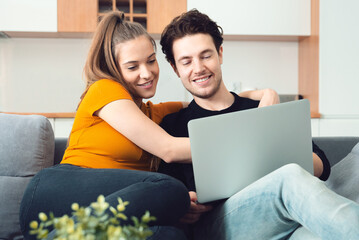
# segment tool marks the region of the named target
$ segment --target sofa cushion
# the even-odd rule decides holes
[[[349,154],[338,163],[334,166],[332,168],[331,174],[329,178],[326,183],[328,187],[337,193],[343,196],[359,203],[359,171],[359,143],[357,143]]]
[[[42,169],[53,165],[54,157],[54,134],[50,123],[46,117],[35,115],[16,115],[0,113],[0,181],[0,239],[9,239],[13,236],[20,233],[19,218],[19,209],[21,200],[25,189],[28,183],[35,174]]]

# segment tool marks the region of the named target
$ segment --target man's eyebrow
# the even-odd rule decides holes
[[[208,53],[212,53],[213,51],[213,49],[207,49],[203,50],[200,54],[201,55]]]
[[[181,61],[186,59],[190,59],[192,57],[188,56],[182,56],[176,61]]]
[[[121,65],[132,64],[137,63],[140,61],[129,61],[124,63]],[[149,59],[155,55],[157,54],[154,52],[152,54],[147,57],[147,59]]]

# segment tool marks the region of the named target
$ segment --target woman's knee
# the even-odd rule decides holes
[[[190,200],[188,191],[185,185],[180,181],[170,176],[164,175],[162,181],[162,187],[161,189],[168,192],[168,195],[171,195],[173,199],[181,199],[181,202],[185,203],[184,206],[185,208],[189,207]]]
[[[168,239],[175,240],[186,240],[187,238],[183,231],[175,227],[169,226],[154,226],[149,228],[151,229],[153,233],[154,234],[147,239],[149,240],[170,240]]]
[[[185,194],[187,198],[188,192],[188,191],[185,185],[180,181],[168,175],[159,173],[154,173],[156,174],[153,174],[145,180],[148,181],[155,182],[160,185],[162,189],[167,189],[171,191],[171,192],[175,192],[179,194]]]
[[[169,208],[172,209],[172,213],[180,217],[187,212],[190,205],[190,200],[188,191],[186,187],[183,183],[176,179],[170,176],[162,174],[158,174],[157,179],[158,189],[160,193],[161,198],[166,200],[164,204]]]

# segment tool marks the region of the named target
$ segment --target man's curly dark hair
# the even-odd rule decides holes
[[[162,33],[160,43],[162,47],[162,50],[165,55],[168,62],[174,66],[176,66],[173,54],[173,45],[174,41],[188,35],[191,35],[199,33],[208,34],[211,36],[216,48],[217,52],[219,52],[219,49],[223,42],[223,31],[221,27],[217,25],[217,23],[212,20],[206,15],[202,13],[195,9],[194,9],[180,15],[173,19],[171,23],[167,25]]]

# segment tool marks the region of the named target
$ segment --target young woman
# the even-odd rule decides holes
[[[140,24],[123,21],[123,13],[113,12],[106,15],[100,23],[95,33],[84,71],[87,82],[87,88],[81,98],[69,140],[69,145],[65,153],[61,164],[41,171],[32,179],[23,197],[20,212],[21,229],[26,239],[34,238],[29,233],[29,223],[36,219],[39,212],[52,212],[57,216],[71,213],[71,203],[76,202],[85,207],[95,200],[102,193],[109,204],[116,207],[118,197],[130,202],[125,212],[127,216],[142,216],[147,210],[158,219],[152,224],[162,226],[174,225],[187,211],[190,204],[189,192],[182,183],[168,176],[152,172],[151,156],[154,155],[168,162],[191,162],[189,138],[176,138],[169,135],[158,126],[163,117],[184,107],[187,103],[173,102],[154,104],[149,102],[143,104],[143,100],[154,96],[159,75],[155,42]],[[155,229],[156,239],[160,239],[156,234],[160,234],[163,239],[177,239],[169,234],[173,234],[177,231],[169,226]],[[276,101],[276,95],[271,92],[254,92],[253,97],[262,98],[266,101],[265,105]]]

